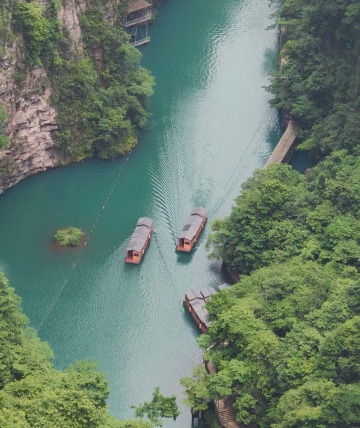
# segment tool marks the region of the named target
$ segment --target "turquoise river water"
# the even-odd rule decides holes
[[[94,359],[108,376],[111,390],[109,402],[111,412],[121,418],[132,416],[131,405],[150,399],[153,388],[158,385],[164,394],[177,394],[180,403],[184,397],[178,378],[191,374],[192,367],[201,361],[201,352],[197,345],[198,330],[181,304],[184,294],[188,288],[199,289],[206,285],[216,286],[224,281],[219,262],[209,262],[204,248],[211,221],[229,213],[244,180],[266,161],[280,135],[277,113],[267,105],[270,95],[262,88],[268,84],[268,73],[276,57],[276,31],[266,29],[272,24],[268,2],[263,0],[168,0],[159,7],[155,24],[150,28],[151,44],[142,48],[144,64],[156,78],[156,91],[150,102],[151,120],[136,149],[131,155],[113,162],[93,160],[31,177],[0,196],[0,265],[23,300],[23,308],[42,339],[47,340],[55,351],[57,367],[64,368],[78,359]],[[193,206],[206,206],[210,219],[193,254],[175,254],[176,237]],[[140,266],[124,265],[124,250],[139,216],[151,216],[155,223],[154,235]],[[90,238],[87,246],[78,250],[60,251],[52,248],[51,239],[56,228],[73,225],[84,229]],[[166,420],[165,427],[191,427],[190,410],[182,405],[182,413],[176,422]]]

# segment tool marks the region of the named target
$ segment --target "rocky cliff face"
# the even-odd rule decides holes
[[[0,98],[8,114],[7,128],[10,144],[8,149],[0,151],[0,169],[2,165],[2,173],[0,190],[4,190],[30,175],[40,172],[56,165],[57,159],[54,150],[54,142],[51,133],[56,127],[55,117],[57,112],[50,105],[51,88],[44,69],[40,68],[35,69],[23,76],[24,82],[17,82],[16,66],[18,59],[16,44],[7,50],[6,55],[2,63],[2,70],[0,76]]]
[[[56,111],[50,102],[52,91],[50,83],[45,69],[41,67],[36,67],[25,72],[21,70],[24,58],[21,40],[16,37],[10,45],[6,45],[0,63],[0,100],[7,113],[6,133],[9,137],[9,147],[0,151],[0,193],[27,177],[57,165],[59,161],[55,148],[55,143],[52,133],[57,128],[56,121]],[[81,34],[78,16],[78,12],[85,9],[85,2],[81,1],[76,4],[74,0],[65,0],[59,12],[59,18],[70,35],[74,52],[82,52]]]
[[[129,38],[122,27],[128,3],[122,0],[1,0],[0,5],[0,193],[28,176],[58,165],[82,160],[94,155],[106,159],[112,159],[129,152],[138,143],[138,134],[147,124],[146,98],[152,94],[153,78],[140,64],[141,54],[127,42]]]

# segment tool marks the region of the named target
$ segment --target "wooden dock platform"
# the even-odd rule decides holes
[[[143,39],[132,42],[131,41],[131,45],[135,47],[146,44],[150,42],[150,36],[148,36]]]
[[[288,162],[291,158],[295,149],[295,145],[296,133],[298,129],[297,125],[294,121],[290,119],[287,127],[282,137],[271,155],[265,165],[265,168],[274,163],[284,163]]]
[[[152,3],[146,0],[129,0],[128,3],[127,13],[125,21],[123,25],[126,31],[130,38],[130,44],[133,46],[140,46],[146,44],[150,42],[150,38],[148,35],[148,25],[151,20],[152,16]]]

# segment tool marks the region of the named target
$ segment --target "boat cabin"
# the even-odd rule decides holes
[[[150,239],[153,229],[153,220],[147,217],[144,217],[139,219],[136,225],[135,229],[129,242],[127,246],[126,251],[125,262],[128,263],[139,264],[145,251]]]
[[[210,286],[203,287],[199,292],[193,291],[195,290],[190,290],[185,293],[184,301],[183,302],[201,331],[203,333],[207,331],[210,326],[209,315],[205,305],[208,300],[219,291],[230,288],[229,284],[222,284],[217,287],[218,291],[214,288]]]
[[[206,332],[209,326],[208,317],[208,313],[205,307],[205,301],[202,294],[193,290],[189,290],[189,291],[185,293],[185,297],[183,302],[186,307],[199,328],[203,333]]]
[[[198,292],[193,291],[195,290],[190,290],[185,294],[184,303],[187,308],[191,311],[191,306],[197,303],[198,303],[202,304],[203,296]]]
[[[207,220],[207,214],[205,208],[201,207],[198,207],[193,209],[185,225],[178,238],[177,245],[176,247],[177,251],[190,252],[196,242],[199,235],[205,224]]]

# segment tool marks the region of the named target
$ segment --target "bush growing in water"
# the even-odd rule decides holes
[[[85,235],[85,233],[79,229],[74,227],[68,227],[70,228],[61,229],[56,232],[54,237],[54,241],[56,245],[61,246],[76,246],[80,244],[81,240]]]

